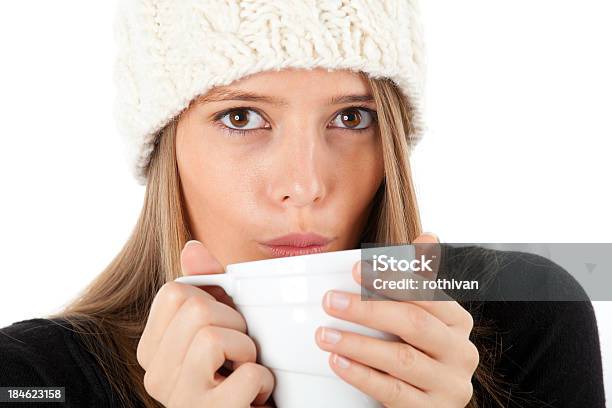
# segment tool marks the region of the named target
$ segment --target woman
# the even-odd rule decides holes
[[[273,375],[257,361],[256,351],[241,315],[233,308],[232,300],[218,287],[193,287],[172,281],[183,274],[222,273],[226,264],[310,252],[358,248],[362,242],[388,243],[437,242],[433,234],[422,234],[408,156],[422,133],[422,49],[416,4],[411,1],[364,2],[242,1],[206,2],[127,1],[121,2],[118,23],[118,117],[137,179],[147,185],[143,209],[131,237],[117,256],[87,289],[59,314],[15,323],[2,331],[2,385],[64,386],[70,406],[224,407],[272,406]],[[321,303],[331,315],[397,334],[402,341],[388,342],[322,328],[316,334],[317,345],[330,353],[329,366],[343,379],[388,407],[526,406],[545,403],[560,406],[604,406],[596,322],[589,302],[537,306],[532,303],[479,305],[442,302],[361,301],[354,295],[333,291]],[[297,243],[288,239],[269,242],[290,233],[312,233]],[[556,331],[537,332],[545,325],[556,325]],[[517,271],[534,266],[516,265]]]

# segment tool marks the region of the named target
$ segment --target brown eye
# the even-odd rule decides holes
[[[336,126],[342,128],[350,130],[361,130],[366,128],[370,126],[374,119],[373,117],[373,113],[368,110],[360,108],[349,108],[339,113],[336,118],[332,123]]]
[[[229,113],[229,116],[231,124],[238,127],[242,127],[246,125],[248,122],[248,111],[244,110],[237,110]]]
[[[260,128],[262,128],[265,122],[263,118],[256,112],[250,109],[233,109],[225,114],[220,118],[221,122],[226,126],[232,129],[245,129],[250,130]]]
[[[361,122],[361,115],[358,110],[354,109],[352,109],[342,113],[341,119],[344,124],[352,128],[358,126]]]

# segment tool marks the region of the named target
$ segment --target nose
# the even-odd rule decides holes
[[[302,129],[294,131],[289,135],[285,134],[279,136],[281,140],[274,155],[275,159],[274,174],[270,188],[271,199],[276,203],[285,207],[303,207],[321,202],[326,194],[326,174],[329,170],[328,160],[326,156],[321,135],[315,130],[310,131]]]

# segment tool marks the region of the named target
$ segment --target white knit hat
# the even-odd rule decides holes
[[[412,144],[418,143],[425,129],[423,121],[425,69],[423,40],[418,0],[119,0],[114,26],[117,49],[114,77],[117,90],[114,111],[120,133],[126,144],[126,157],[138,184],[146,185],[146,171],[158,131],[189,105],[192,99],[216,86],[226,85],[245,76],[262,71],[277,70],[290,67],[307,69],[320,67],[334,70],[347,69],[364,72],[373,78],[386,77],[394,81],[409,99],[414,109]]]

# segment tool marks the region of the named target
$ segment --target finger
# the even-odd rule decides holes
[[[185,245],[180,256],[181,267],[183,275],[219,274],[224,272],[223,266],[201,242],[196,240],[190,240]],[[236,307],[231,297],[219,286],[207,286],[197,286],[213,296],[219,301],[228,305],[233,308]]]
[[[408,301],[411,303],[422,308],[450,327],[460,329],[459,332],[469,337],[469,335],[474,325],[473,316],[460,304],[454,300],[449,300],[447,301]]]
[[[246,333],[246,324],[244,319],[238,312],[219,302],[205,298],[199,297],[192,297],[182,304],[182,306],[172,320],[164,334],[155,353],[156,357],[169,366],[179,366],[182,362],[188,347],[196,332],[202,328],[208,326],[216,326],[221,328],[225,328],[244,333]]]
[[[473,317],[464,307],[455,300],[451,299],[449,296],[447,300],[434,300],[402,299],[395,295],[398,290],[375,290],[377,294],[383,294],[385,298],[403,301],[404,302],[410,302],[426,310],[430,313],[449,326],[461,328],[468,336],[473,327]],[[353,266],[352,274],[355,281],[361,285],[365,283],[361,275],[363,269],[371,267],[367,262],[357,261]],[[365,286],[369,291],[373,288]]]
[[[413,240],[413,243],[439,243],[440,241],[438,235],[432,232],[423,232],[417,237]]]
[[[361,390],[383,404],[386,407],[392,408],[407,407],[423,408],[432,406],[428,394],[417,388],[405,382],[386,373],[381,372],[358,362],[339,355],[335,353],[331,353],[329,359],[330,366],[335,373],[346,382]]]
[[[207,326],[199,329],[190,343],[181,366],[179,375],[174,392],[179,393],[205,392],[213,389],[227,380],[216,372],[222,366],[226,360],[238,361],[248,364],[256,362],[256,347],[252,339],[244,333],[235,330],[213,326]]]
[[[438,236],[436,234],[429,232],[424,232],[413,240],[412,244],[415,249],[415,257],[419,259],[423,256],[427,259],[432,259],[431,266],[432,271],[417,271],[415,273],[427,279],[432,280],[436,278],[439,271],[439,267],[441,258],[441,249]]]
[[[382,300],[373,300],[367,301],[361,300],[359,294],[337,291],[328,291],[324,297],[323,304],[324,310],[329,314],[335,317],[353,322],[385,332],[395,334],[405,341],[436,359],[441,359],[445,357],[449,350],[453,350],[453,341],[457,341],[457,334],[433,315],[412,303]]]
[[[274,377],[270,370],[263,366],[258,364],[249,362],[241,365],[228,377],[211,391],[220,397],[219,401],[223,401],[223,407],[243,407],[252,401],[256,405],[265,403],[272,393],[274,386]]]
[[[209,327],[221,330],[229,330],[235,333],[240,333],[238,330],[212,326],[208,324],[223,323],[222,319],[229,320],[233,318],[224,315],[228,314],[227,309],[237,313],[227,306],[215,301],[204,299],[204,302],[211,302],[211,305],[201,305],[202,298],[192,297],[185,302],[169,325],[153,355],[152,359],[145,369],[148,377],[148,382],[158,393],[162,400],[166,401],[171,391],[175,386],[191,343],[199,332]],[[250,349],[244,349],[244,353],[251,353],[248,355],[254,362],[256,354],[254,343]],[[206,350],[218,345],[213,343]],[[210,364],[203,369],[211,369]],[[220,309],[210,311],[214,307]],[[226,361],[221,360],[220,366]],[[212,370],[213,374],[219,367]],[[222,356],[224,352],[218,351]],[[243,361],[248,361],[245,356]],[[241,334],[247,338],[246,334]]]
[[[186,300],[193,296],[208,298],[214,300],[213,296],[196,287],[178,282],[169,281],[161,287],[154,298],[148,313],[147,321],[139,342],[137,350],[137,359],[140,365],[146,369],[148,363],[152,357],[155,350],[168,326],[179,309]]]
[[[412,385],[426,392],[437,389],[440,383],[447,385],[452,383],[453,378],[449,376],[447,368],[437,361],[407,343],[383,340],[351,332],[322,327],[316,330],[316,342],[323,350],[336,353],[376,369],[383,371]]]
[[[181,252],[180,256],[181,268],[184,275],[215,274],[220,273],[224,273],[223,265],[214,257],[202,243],[196,240],[190,240],[185,245]]]
[[[146,370],[157,350],[171,323],[179,315],[171,331],[179,329],[184,330],[185,326],[190,327],[194,325],[204,326],[210,324],[231,328],[246,333],[247,325],[242,315],[230,307],[217,301],[209,294],[191,285],[170,281],[163,286],[155,297],[150,310],[147,323],[144,329],[139,342],[137,352],[137,358],[140,365]]]

